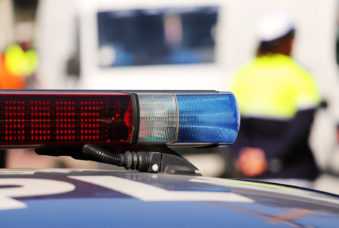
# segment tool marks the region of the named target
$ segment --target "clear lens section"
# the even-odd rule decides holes
[[[230,93],[220,93],[218,94],[198,94],[200,95],[189,94],[177,95],[177,99],[179,111],[179,126],[178,143],[213,143],[230,144],[234,142],[238,132],[240,119],[236,102],[234,95]]]
[[[138,94],[140,114],[140,125],[138,143],[168,143],[176,141],[177,123],[177,108],[175,95],[165,94]]]

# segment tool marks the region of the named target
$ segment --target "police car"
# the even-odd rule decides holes
[[[232,93],[211,91],[156,91],[72,91],[2,91],[0,95],[0,148],[34,147],[38,154],[61,156],[66,155],[79,159],[87,159],[123,167],[127,170],[74,170],[70,169],[34,170],[0,170],[0,227],[193,227],[339,227],[339,197],[329,193],[283,185],[248,180],[211,178],[201,176],[195,166],[168,147],[207,147],[233,143],[237,135],[240,119],[235,99]]]

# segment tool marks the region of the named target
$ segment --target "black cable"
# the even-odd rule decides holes
[[[135,170],[153,172],[160,172],[160,166],[161,154],[158,152],[137,152],[139,153],[127,151],[123,154],[115,154],[108,151],[98,146],[91,144],[85,144],[82,149],[83,153],[87,156],[93,157],[97,161],[104,163],[110,164]]]
[[[99,161],[102,162],[112,164],[119,166],[123,165],[122,164],[122,158],[121,154],[116,154],[110,153],[102,148],[91,144],[87,144],[85,145],[84,145],[82,150],[84,154],[95,158]]]

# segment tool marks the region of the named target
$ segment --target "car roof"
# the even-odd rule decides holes
[[[49,170],[0,170],[0,223],[6,227],[32,226],[37,227],[58,227],[62,226],[77,227],[109,226],[128,227],[137,226],[159,227],[180,227],[234,226],[265,227],[274,225],[275,227],[296,226],[312,226],[337,227],[339,220],[339,197],[335,195],[316,191],[275,184],[260,182],[192,176],[144,173],[124,171],[83,170],[57,169]]]

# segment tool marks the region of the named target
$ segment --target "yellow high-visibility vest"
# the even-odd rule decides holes
[[[258,57],[243,67],[235,74],[231,83],[231,91],[235,94],[241,114],[245,116],[253,116],[273,118],[290,118],[294,116],[298,110],[317,106],[320,101],[320,96],[315,82],[312,76],[295,62],[292,58],[284,55],[277,54]]]
[[[25,52],[19,45],[15,44],[13,45],[12,45],[8,48],[7,49],[5,53],[5,63],[8,70],[10,74],[20,76],[27,76],[33,74],[36,69],[38,61],[37,53],[33,50],[29,50]]]

